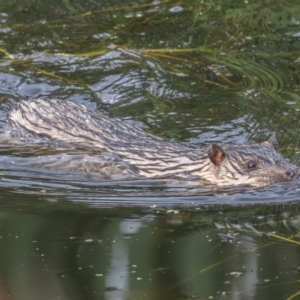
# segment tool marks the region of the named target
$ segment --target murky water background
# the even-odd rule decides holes
[[[296,1],[139,1],[129,3],[120,1],[59,1],[0,1],[0,101],[37,98],[71,100],[135,124],[154,134],[167,139],[198,144],[260,142],[276,132],[281,152],[294,163],[298,163],[299,124],[300,42],[300,4]],[[14,145],[8,143],[0,145],[0,299],[262,299],[297,299],[299,295],[299,182],[294,181],[256,190],[232,189],[214,190],[177,180],[102,181],[96,176],[75,172],[45,168],[49,154],[54,159],[63,156],[65,150],[45,145]],[[40,168],[32,167],[29,162],[43,161]],[[71,155],[81,155],[80,149],[74,149]]]

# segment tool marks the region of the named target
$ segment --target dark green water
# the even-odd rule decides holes
[[[294,163],[298,164],[300,58],[300,4],[296,1],[130,1],[60,1],[0,1],[0,101],[37,98],[71,100],[131,122],[156,135],[172,140],[202,144],[260,142],[276,132],[281,152]],[[170,184],[169,180],[108,182],[101,182],[89,175],[28,168],[26,162],[48,154],[58,154],[60,150],[46,146],[22,147],[0,144],[0,299],[111,299],[299,299],[300,261],[299,214],[300,185],[298,181],[273,185],[259,190],[228,189],[220,191],[179,184]],[[7,165],[8,159],[24,162],[21,166]]]

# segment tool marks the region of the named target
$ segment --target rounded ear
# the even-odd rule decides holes
[[[216,144],[212,144],[209,149],[208,152],[208,156],[211,162],[216,166],[220,166],[220,165],[225,158],[225,153],[223,149]]]
[[[276,138],[275,133],[273,133],[271,137],[267,140],[267,143],[271,145],[275,150],[278,150],[278,142]]]

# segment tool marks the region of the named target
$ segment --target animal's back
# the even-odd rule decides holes
[[[198,149],[192,145],[186,145],[178,143],[169,142],[147,133],[139,128],[115,118],[111,118],[102,113],[89,109],[84,105],[80,105],[70,101],[55,100],[47,101],[40,99],[32,101],[21,101],[13,105],[8,114],[8,121],[14,129],[14,137],[29,140],[45,140],[49,142],[62,142],[68,144],[75,144],[84,147],[92,147],[103,151],[107,151],[118,155],[121,159],[130,163],[132,167],[138,169],[140,174],[155,176],[196,170],[199,167],[193,163],[203,154],[203,149]]]
[[[88,144],[98,146],[96,147],[105,149],[114,142],[122,144],[138,143],[142,143],[150,138],[154,141],[162,140],[143,131],[117,119],[111,118],[102,113],[91,110],[84,105],[73,103],[75,102],[56,100],[47,101],[40,99],[32,101],[22,101],[15,103],[8,115],[8,120],[12,127],[16,128],[17,134],[22,137],[28,137],[32,136],[71,143]]]

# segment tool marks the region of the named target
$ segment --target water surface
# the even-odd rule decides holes
[[[276,131],[281,153],[298,165],[299,97],[300,9],[298,1],[278,2],[262,0],[248,1],[137,1],[130,3],[119,1],[17,1],[2,1],[0,8],[0,83],[1,103],[35,98],[71,100],[132,123],[151,133],[169,140],[194,143],[200,146],[216,143],[242,143],[263,141]],[[23,299],[292,299],[298,298],[299,262],[299,182],[295,181],[273,185],[262,189],[227,188],[219,190],[172,179],[108,181],[82,173],[47,168],[47,156],[63,155],[64,150],[54,145],[14,145],[7,143],[0,145],[0,298]],[[40,169],[29,165],[38,158],[45,159]],[[82,149],[72,149],[72,155],[82,155]]]

